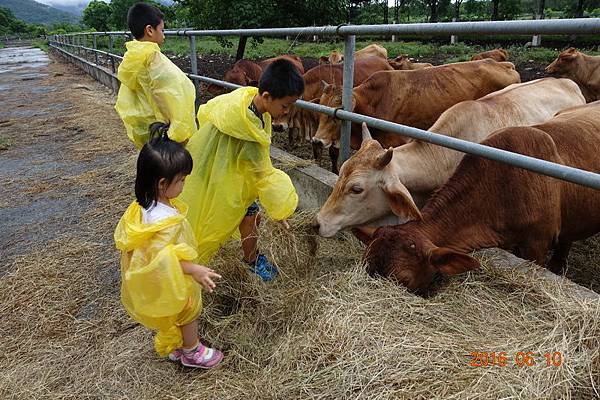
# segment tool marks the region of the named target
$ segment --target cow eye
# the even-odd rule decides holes
[[[355,194],[359,194],[363,192],[364,189],[358,186],[352,186],[351,188],[351,192]]]

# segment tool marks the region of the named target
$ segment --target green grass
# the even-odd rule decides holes
[[[37,39],[33,41],[32,45],[35,47],[39,48],[45,52],[48,52],[48,41],[46,40]]]
[[[393,57],[402,54],[419,59],[437,57],[445,63],[464,61],[468,60],[472,54],[498,47],[492,43],[481,45],[469,45],[463,42],[454,45],[415,41],[392,42],[363,40],[356,43],[356,48],[360,49],[371,43],[376,42],[387,48],[389,57]],[[288,41],[276,38],[263,38],[262,43],[251,39],[246,43],[245,58],[253,59],[270,57],[282,54],[293,53],[303,57],[317,58],[328,54],[333,50],[343,51],[344,45],[342,41],[321,42],[317,43]],[[526,62],[530,60],[537,62],[550,62],[555,59],[561,49],[541,48],[527,48],[523,46],[507,46],[512,61],[517,63]],[[196,40],[198,54],[223,54],[231,56],[235,56],[238,44],[238,38],[229,38],[229,46],[222,46],[215,38],[203,37]],[[189,38],[173,37],[167,37],[162,47],[162,51],[168,54],[188,55],[190,47]],[[118,54],[123,54],[125,50],[125,38],[115,38],[113,50]],[[581,49],[591,55],[600,55],[600,49],[596,46],[586,46],[582,44]],[[98,38],[98,48],[108,50],[108,38]]]
[[[1,136],[0,137],[0,151],[5,150],[6,150],[10,147],[11,143],[10,140]]]
[[[0,49],[4,48],[6,46],[2,43],[0,43]]]

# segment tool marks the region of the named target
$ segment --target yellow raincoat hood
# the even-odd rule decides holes
[[[196,244],[193,233],[185,217],[187,206],[174,200],[173,204],[181,214],[166,218],[156,223],[146,224],[142,223],[142,208],[135,200],[128,208],[119,222],[114,234],[114,238],[117,249],[121,250],[121,300],[124,307],[131,317],[148,328],[158,331],[155,340],[155,349],[162,357],[183,344],[180,326],[191,322],[199,315],[202,306],[200,285],[189,275],[184,274],[180,264],[180,260],[192,260],[197,257]]]
[[[271,116],[267,113],[263,113],[264,129],[258,117],[248,108],[259,89],[252,87],[244,87],[224,95],[216,97],[201,107],[198,112],[199,130],[190,140],[187,147],[191,154],[194,162],[192,173],[188,176],[182,193],[179,198],[189,206],[188,218],[198,242],[199,262],[208,263],[222,244],[236,232],[249,206],[258,199],[268,216],[275,220],[281,220],[287,218],[294,212],[298,202],[298,197],[289,176],[272,166],[269,151],[271,139]]]
[[[122,62],[119,67],[117,76],[121,84],[115,108],[123,121],[129,137],[139,149],[148,139],[148,129],[151,123],[159,121],[170,124],[169,137],[175,141],[182,142],[188,139],[196,132],[195,111],[195,88],[193,84],[181,70],[160,52],[160,47],[155,43],[135,40],[126,43],[127,51]]]

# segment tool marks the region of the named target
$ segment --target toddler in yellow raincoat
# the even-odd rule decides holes
[[[166,132],[167,127],[160,123],[153,125],[158,135],[143,146],[138,158],[135,188],[136,200],[128,208],[118,224],[114,236],[116,246],[121,252],[121,300],[128,314],[147,328],[158,331],[155,337],[155,350],[162,356],[168,356],[173,361],[179,361],[185,366],[199,368],[211,368],[219,364],[223,356],[219,350],[208,348],[199,341],[197,320],[202,307],[201,285],[211,293],[215,285],[213,279],[221,277],[209,268],[190,262],[197,258],[196,241],[186,218],[187,206],[174,198],[181,193],[186,176],[192,171],[192,158],[182,145],[169,139]]]
[[[169,124],[169,138],[180,143],[186,141],[197,129],[195,117],[195,87],[188,77],[159,50],[164,40],[164,24],[162,12],[154,6],[144,3],[137,3],[130,8],[127,15],[129,29],[136,40],[125,43],[127,50],[119,67],[117,77],[121,83],[115,108],[125,125],[128,136],[139,150],[148,139],[148,129],[151,123],[159,121]]]
[[[257,274],[265,281],[271,280],[277,272],[276,267],[257,251],[257,229],[259,222],[257,199],[270,217],[275,220],[285,220],[295,211],[298,201],[297,194],[289,176],[272,166],[270,158],[271,130],[271,119],[287,114],[288,110],[304,91],[304,79],[288,60],[277,60],[264,70],[257,87],[244,87],[212,99],[200,107],[198,112],[199,130],[190,139],[186,147],[194,160],[194,167],[180,198],[189,206],[188,219],[198,240],[199,262],[208,263],[223,243],[229,239],[239,227],[244,257],[251,271]]]

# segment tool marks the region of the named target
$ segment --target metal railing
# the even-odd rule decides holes
[[[369,126],[497,161],[563,180],[600,190],[600,174],[582,170],[510,152],[471,142],[351,112],[354,66],[354,56],[356,35],[453,35],[470,34],[493,35],[519,34],[528,35],[553,34],[600,34],[600,18],[584,19],[510,21],[429,23],[380,25],[349,25],[314,27],[217,30],[178,29],[164,32],[166,36],[175,36],[188,37],[190,41],[191,74],[187,74],[197,86],[200,81],[218,85],[231,89],[240,87],[230,83],[198,75],[196,53],[196,37],[211,36],[239,36],[240,38],[252,36],[266,36],[311,35],[343,37],[345,41],[343,79],[342,109],[336,109],[299,100],[295,104],[300,108],[333,116],[342,120],[342,131],[340,143],[340,163],[349,158],[350,152],[350,130],[352,122],[360,123],[366,122]],[[93,37],[94,48],[89,50],[96,51],[96,36],[109,36],[110,46],[109,52],[112,51],[113,36],[131,36],[128,31],[107,32],[76,33],[55,36],[54,41],[57,45],[65,44],[74,45],[75,40],[81,41],[81,37]]]

